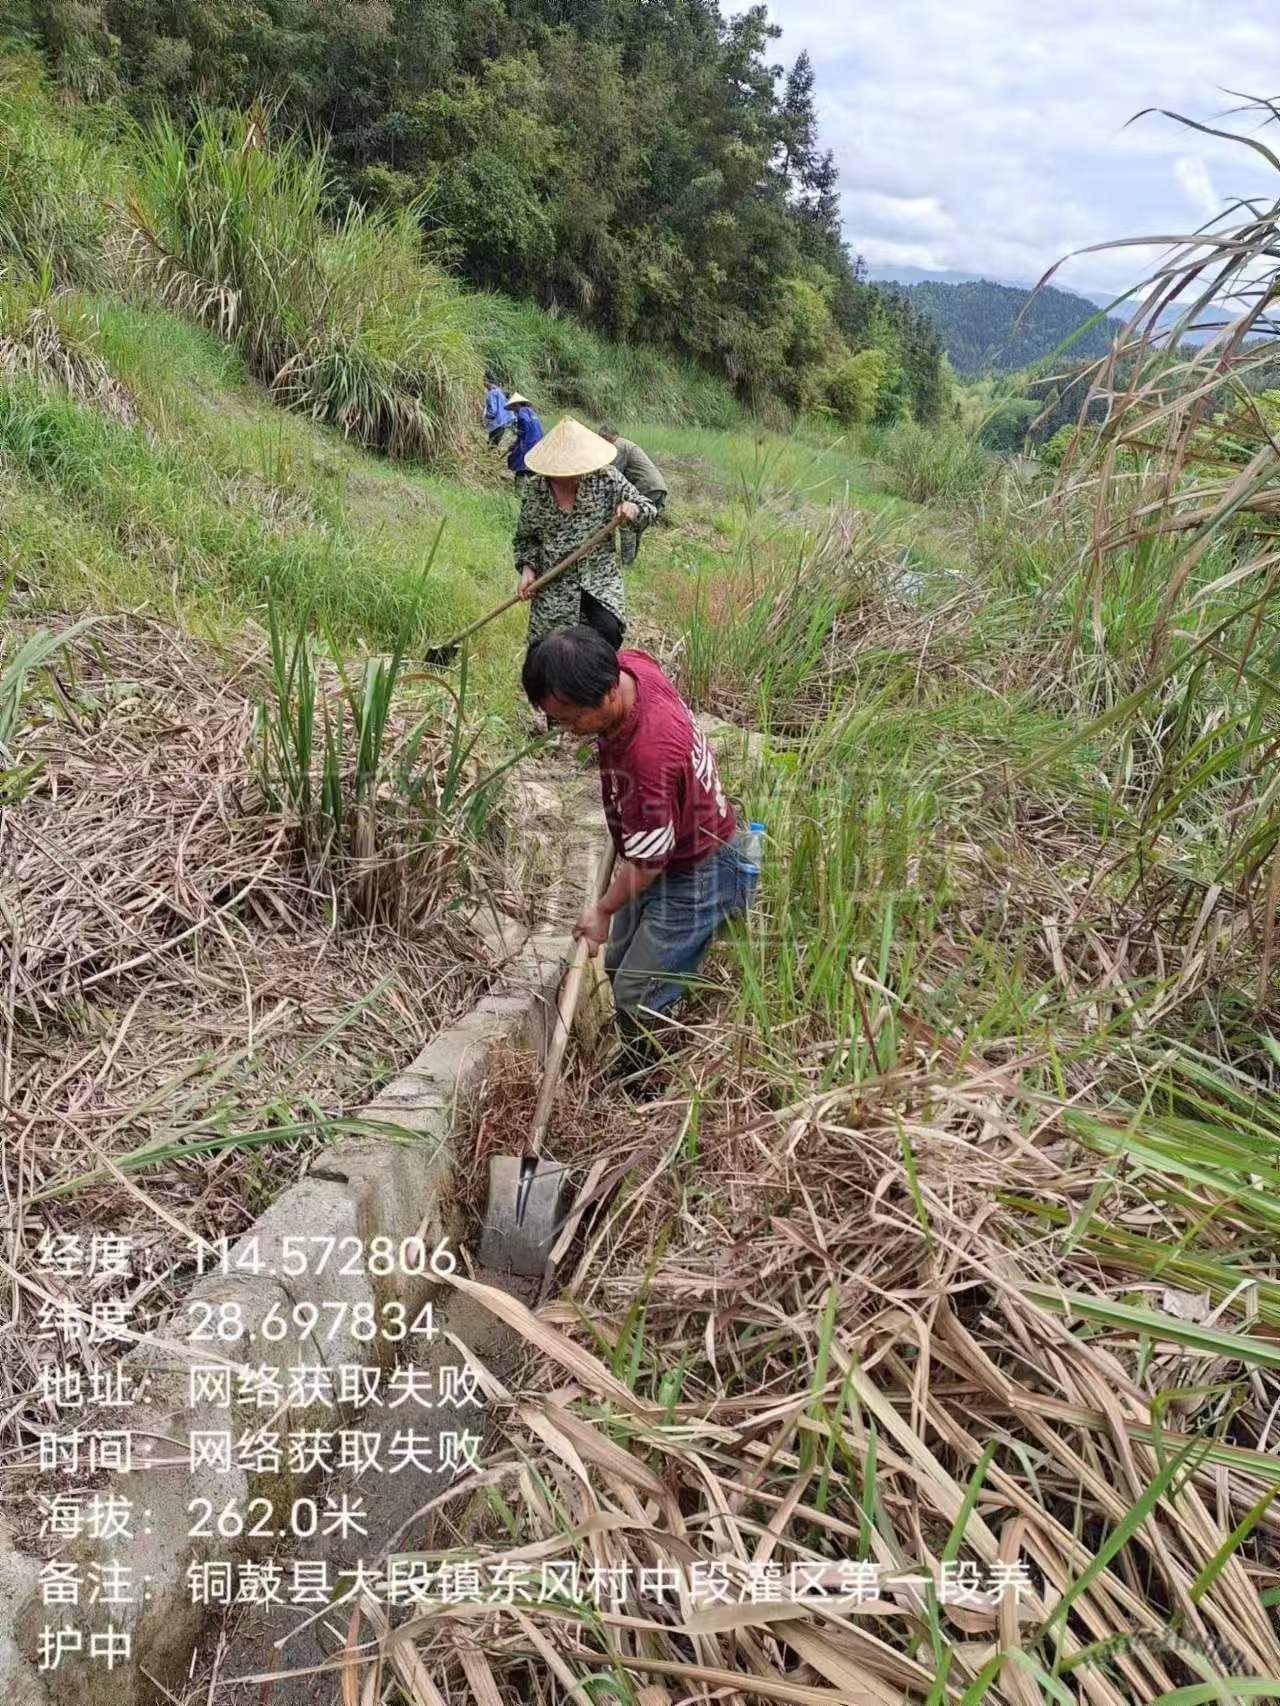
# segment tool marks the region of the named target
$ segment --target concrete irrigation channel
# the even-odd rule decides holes
[[[542,922],[535,928],[480,910],[473,921],[504,951],[504,980],[459,1022],[436,1035],[363,1112],[388,1135],[351,1137],[327,1149],[194,1284],[181,1317],[128,1353],[132,1404],[75,1417],[81,1433],[130,1437],[131,1467],[93,1481],[97,1532],[70,1533],[37,1558],[23,1553],[0,1531],[0,1699],[8,1706],[150,1706],[158,1700],[257,1700],[262,1684],[235,1686],[232,1679],[275,1672],[270,1699],[278,1706],[339,1699],[337,1678],[314,1671],[332,1658],[345,1609],[326,1615],[325,1599],[288,1603],[299,1582],[324,1574],[341,1595],[362,1565],[373,1567],[409,1520],[464,1469],[485,1434],[484,1369],[499,1374],[521,1352],[519,1337],[441,1275],[461,1249],[459,1154],[472,1103],[496,1048],[543,1049],[571,942],[565,926],[588,879],[604,830],[593,777],[542,766],[521,784],[525,846],[547,876]],[[79,1580],[78,1602],[48,1604],[53,1565]],[[252,1578],[256,1598],[227,1607],[226,1572],[239,1589]],[[263,1442],[271,1437],[308,1443],[287,1457]],[[59,1663],[50,1666],[50,1629],[62,1633]]]

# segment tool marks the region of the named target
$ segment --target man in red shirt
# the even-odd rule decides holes
[[[596,736],[605,814],[619,859],[609,888],[598,903],[585,908],[574,925],[574,936],[587,939],[594,954],[607,942],[604,966],[612,984],[621,1034],[634,1055],[654,1020],[680,1000],[722,922],[746,910],[759,875],[742,855],[734,811],[724,794],[710,748],[678,692],[652,658],[636,649],[617,652],[594,628],[579,626],[552,632],[528,653],[522,684],[530,702],[552,722],[579,736]]]

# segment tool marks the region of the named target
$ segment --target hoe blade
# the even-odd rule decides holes
[[[545,1271],[562,1216],[562,1205],[568,1181],[568,1169],[553,1161],[502,1155],[490,1159],[489,1189],[479,1255],[482,1267],[529,1277],[539,1276]]]

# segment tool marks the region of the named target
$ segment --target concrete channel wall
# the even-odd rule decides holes
[[[397,1267],[379,1278],[366,1271],[280,1277],[282,1239],[303,1237],[401,1241],[421,1236],[428,1247],[456,1235],[454,1138],[466,1129],[470,1107],[493,1047],[515,1043],[542,1050],[572,943],[560,923],[529,931],[490,911],[486,934],[508,957],[500,985],[454,1026],[439,1033],[363,1112],[367,1120],[388,1126],[388,1135],[352,1137],[316,1156],[306,1176],[280,1195],[232,1249],[228,1275],[209,1275],[195,1283],[187,1303],[237,1304],[242,1333],[217,1343],[197,1342],[181,1321],[171,1324],[172,1339],[141,1344],[125,1361],[146,1389],[132,1411],[112,1411],[95,1425],[134,1435],[136,1467],[93,1491],[119,1492],[133,1502],[138,1525],[131,1539],[71,1540],[58,1557],[80,1565],[82,1576],[125,1563],[146,1593],[141,1603],[111,1609],[109,1621],[131,1634],[132,1654],[118,1669],[75,1659],[42,1676],[35,1663],[44,1625],[101,1628],[108,1619],[100,1607],[42,1605],[38,1560],[18,1552],[0,1529],[0,1700],[7,1706],[147,1706],[160,1697],[150,1679],[178,1694],[209,1614],[191,1603],[188,1567],[210,1557],[235,1562],[270,1549],[243,1539],[191,1540],[191,1501],[207,1497],[216,1508],[266,1497],[277,1507],[304,1492],[317,1478],[191,1468],[189,1443],[192,1433],[231,1428],[236,1435],[264,1424],[261,1408],[232,1411],[192,1400],[190,1367],[219,1361],[254,1369],[265,1360],[263,1321],[299,1304],[402,1304],[412,1318],[440,1283]],[[542,860],[560,895],[562,916],[582,888],[604,832],[602,816],[585,805],[581,786],[570,803],[536,782],[526,795],[524,857]],[[389,1346],[344,1335],[289,1339],[292,1360],[326,1366],[381,1366]],[[290,1409],[279,1420],[280,1431],[339,1429],[347,1418],[331,1402]],[[262,1272],[235,1272],[235,1257],[251,1240]]]

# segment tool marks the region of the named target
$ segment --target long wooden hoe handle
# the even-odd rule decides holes
[[[604,527],[592,535],[582,544],[534,581],[529,597],[534,596],[610,538],[622,523],[615,517]],[[482,628],[521,601],[518,591],[435,649],[442,652],[454,650]]]
[[[547,1129],[589,955],[587,942],[584,937],[579,942],[560,993],[553,1033],[548,1049],[541,1087],[531,1126],[527,1155],[538,1155]],[[609,886],[615,861],[615,849],[611,838],[598,863],[593,884],[592,900],[597,902]]]

